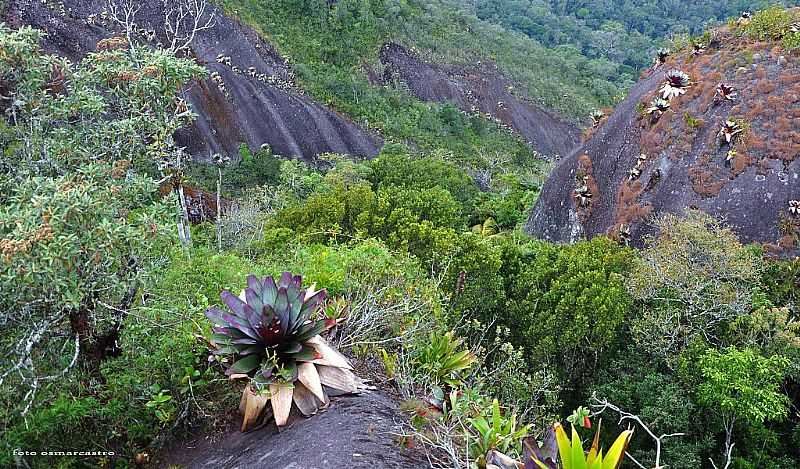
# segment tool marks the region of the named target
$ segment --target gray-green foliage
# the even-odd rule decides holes
[[[161,51],[141,49],[134,54],[118,41],[112,50],[90,54],[78,64],[43,53],[39,45],[43,32],[25,27],[14,31],[0,24],[0,81],[3,85],[5,121],[0,127],[3,156],[0,166],[0,322],[4,330],[0,345],[4,358],[0,374],[3,407],[9,411],[3,422],[29,410],[37,394],[58,386],[76,365],[94,369],[109,345],[102,342],[115,334],[147,268],[160,259],[152,248],[168,238],[167,208],[161,202],[153,172],[159,164],[169,164],[180,151],[171,140],[173,132],[190,121],[193,115],[177,94],[184,82],[202,72],[199,66]]]
[[[741,244],[734,233],[712,217],[696,211],[689,211],[685,219],[670,214],[657,221],[659,236],[652,239],[637,261],[628,283],[629,291],[643,307],[642,316],[632,324],[633,339],[646,351],[656,357],[671,361],[694,340],[703,340],[716,344],[720,343],[721,327],[750,311],[752,293],[760,272],[760,258],[758,252]]]

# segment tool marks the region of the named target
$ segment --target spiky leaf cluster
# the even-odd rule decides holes
[[[654,68],[658,68],[661,65],[665,63],[670,53],[670,50],[665,48],[661,48],[657,50],[656,56],[653,59]]]
[[[726,120],[722,125],[718,135],[725,143],[730,144],[736,136],[742,133],[743,131],[742,127],[737,122],[730,120]]]
[[[228,360],[226,374],[251,376],[256,384],[262,385],[269,384],[281,379],[292,382],[297,379],[297,363],[319,359],[318,351],[307,342],[326,329],[325,319],[313,320],[311,316],[326,298],[326,290],[302,289],[302,278],[284,271],[277,283],[272,277],[258,278],[252,275],[247,278],[247,285],[240,298],[226,290],[221,293],[221,298],[230,311],[223,311],[213,306],[206,311],[206,315],[214,325],[212,339],[218,347],[213,353]]]
[[[599,125],[603,118],[605,117],[605,113],[604,113],[600,110],[594,110],[590,115],[591,118],[593,123],[593,127]]]
[[[651,102],[649,107],[646,110],[647,114],[652,115],[656,117],[660,117],[663,113],[670,109],[670,102],[667,100],[659,97],[655,97]]]
[[[716,93],[715,97],[720,100],[735,101],[738,95],[734,87],[723,82],[724,83],[719,83],[716,89]]]
[[[666,75],[665,81],[660,90],[663,98],[668,100],[684,94],[691,84],[690,77],[685,72],[678,70],[670,70]]]

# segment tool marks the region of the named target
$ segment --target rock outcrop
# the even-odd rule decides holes
[[[219,9],[213,8],[217,19],[214,28],[199,32],[191,47],[191,55],[210,71],[209,78],[190,83],[185,93],[199,117],[192,127],[180,133],[176,138],[199,160],[205,160],[213,153],[237,154],[239,145],[244,142],[255,151],[263,144],[268,144],[276,154],[309,159],[319,154],[329,152],[362,156],[376,155],[382,143],[380,138],[360,128],[341,114],[314,101],[294,85],[292,70],[286,61],[252,29],[223,14]],[[106,2],[102,0],[8,0],[3,16],[6,22],[15,27],[30,25],[48,32],[44,45],[47,51],[77,60],[94,49],[99,41],[118,34],[118,29],[101,14]],[[161,0],[142,0],[137,18],[140,26],[149,33],[141,35],[154,44],[165,41],[163,8]]]
[[[325,411],[308,419],[300,418],[278,433],[274,425],[243,434],[236,427],[218,439],[201,438],[187,442],[181,442],[165,452],[156,467],[179,467],[195,469],[238,468],[244,469],[265,467],[322,469],[351,468],[420,469],[430,467],[422,451],[403,447],[398,439],[403,432],[402,423],[407,417],[402,414],[393,400],[380,391],[360,395],[335,398],[331,406]]]
[[[679,52],[645,74],[629,95],[583,144],[557,166],[546,183],[526,225],[526,231],[538,237],[557,242],[572,242],[582,238],[604,234],[640,246],[644,236],[653,233],[649,218],[666,212],[679,213],[688,208],[696,208],[726,221],[744,241],[776,244],[782,249],[791,249],[800,232],[800,215],[792,208],[800,193],[800,57],[782,49],[780,42],[750,40],[733,26],[715,31],[703,47]],[[660,96],[668,71],[677,70],[688,73],[690,84],[683,94],[672,98],[665,113],[648,113],[654,98]],[[726,121],[732,121],[741,131],[728,143],[720,132]],[[735,95],[726,97],[717,90],[720,83],[730,86]]]
[[[472,68],[453,65],[430,64],[424,61],[416,54],[399,44],[391,42],[385,44],[380,51],[380,60],[385,68],[382,76],[372,75],[372,79],[382,84],[391,84],[398,80],[406,84],[411,92],[419,99],[430,102],[450,102],[466,113],[480,113],[498,121],[516,132],[536,150],[546,155],[565,155],[578,144],[580,133],[576,126],[559,116],[540,107],[526,99],[518,92],[511,81],[496,69],[492,62],[478,63]]]

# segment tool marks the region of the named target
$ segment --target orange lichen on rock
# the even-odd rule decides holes
[[[617,231],[623,225],[627,225],[635,221],[641,220],[650,214],[653,207],[649,204],[641,204],[638,200],[640,195],[644,192],[644,187],[639,179],[634,181],[626,181],[622,183],[617,194],[617,202],[614,217],[614,221],[613,226],[615,226]]]
[[[689,168],[688,173],[694,192],[703,197],[712,197],[717,196],[725,184],[725,180],[717,176],[713,170],[710,163],[710,156],[706,154],[700,158],[696,164]]]

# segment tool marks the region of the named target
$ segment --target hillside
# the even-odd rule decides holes
[[[542,468],[784,469],[800,467],[800,201],[797,194],[800,102],[800,12],[775,7],[743,16],[702,35],[703,14],[712,22],[740,2],[653,2],[469,0],[0,0],[0,357],[0,468],[208,468],[212,467],[518,469],[538,459]],[[674,37],[633,87],[641,62],[628,39],[642,39],[644,51],[682,27],[701,35]]]
[[[266,143],[278,154],[309,158],[321,153],[332,152],[362,156],[373,156],[378,152],[382,140],[376,135],[361,129],[344,116],[310,99],[294,84],[293,71],[279,54],[252,30],[223,15],[218,15],[214,27],[201,33],[192,44],[192,53],[220,83],[211,78],[200,80],[188,88],[186,97],[199,117],[192,127],[179,135],[179,141],[202,160],[207,160],[212,153],[238,154],[239,145],[243,143],[255,149]],[[119,27],[109,21],[87,20],[92,14],[96,19],[106,3],[102,1],[67,1],[62,3],[67,13],[61,16],[48,2],[8,1],[5,14],[8,22],[13,26],[29,25],[48,31],[45,48],[76,61],[95,49],[98,42],[113,36]],[[157,14],[159,1],[144,2],[140,21],[144,28],[163,34],[164,18]],[[229,57],[229,64],[218,63],[217,56]],[[163,37],[154,37],[151,42],[164,41]],[[256,72],[250,77],[250,68]]]
[[[579,51],[575,56],[575,66],[584,70],[585,83],[603,104],[611,104],[624,95],[637,80],[639,71],[651,65],[652,58],[658,48],[663,47],[670,38],[676,35],[699,35],[707,28],[721,23],[743,11],[757,11],[776,3],[763,0],[702,0],[689,3],[672,1],[621,1],[587,0],[571,2],[561,1],[497,0],[463,1],[464,7],[483,20],[502,25],[508,29],[521,32],[544,45],[562,51]],[[780,2],[786,5],[798,5],[796,0]]]
[[[800,117],[800,62],[793,42],[780,42],[789,32],[791,17],[772,12],[774,24],[767,24],[763,17],[747,26],[730,25],[696,38],[699,50],[688,44],[655,70],[649,70],[626,98],[589,138],[553,171],[525,227],[530,233],[559,243],[604,234],[617,238],[622,234],[639,246],[644,235],[652,234],[648,221],[667,212],[678,213],[690,206],[726,220],[742,239],[791,247],[797,234],[790,201],[800,199],[800,157],[800,145],[796,123]],[[659,95],[667,73],[673,70],[684,71],[691,81],[685,93],[673,99],[663,114],[646,112],[654,98]],[[575,190],[582,175],[587,175],[592,199],[581,206]],[[719,134],[726,120],[734,122],[739,131],[728,144]],[[721,83],[733,88],[731,99],[725,99],[717,89]]]
[[[499,149],[531,164],[532,150],[544,154],[565,153],[575,142],[576,127],[538,103],[580,113],[588,112],[588,95],[572,76],[559,72],[559,64],[538,59],[552,73],[546,81],[523,70],[518,62],[525,52],[545,57],[539,45],[502,33],[496,39],[497,45],[480,44],[474,51],[488,66],[481,69],[465,60],[470,54],[462,48],[457,55],[442,49],[443,42],[429,43],[429,26],[421,23],[421,6],[407,6],[403,13],[409,20],[405,27],[426,31],[409,40],[409,31],[398,30],[382,16],[393,14],[389,4],[349,5],[346,1],[332,6],[308,4],[299,12],[287,2],[268,5],[232,3],[228,6],[230,17],[217,10],[214,27],[199,32],[191,46],[191,55],[208,69],[209,77],[189,86],[185,95],[199,117],[190,128],[177,134],[178,140],[200,161],[208,161],[212,153],[224,153],[237,158],[240,144],[246,144],[253,153],[266,144],[274,154],[312,159],[320,154],[331,153],[370,157],[376,155],[385,140],[420,146],[428,150],[445,149],[464,161],[472,152],[486,153],[488,148]],[[383,68],[377,54],[386,40],[401,40],[447,62],[443,66],[471,69],[475,78],[495,81],[499,87],[519,89],[513,96],[506,90],[495,91],[477,110],[461,105],[462,115],[454,114],[447,104],[453,96],[445,95],[432,100],[436,105],[420,103],[420,96],[370,82],[371,66]],[[49,32],[45,48],[76,60],[93,50],[98,42],[120,32],[119,26],[108,20],[96,20],[106,2],[32,2],[20,0],[7,2],[5,15],[11,25],[32,25]],[[152,43],[163,42],[164,19],[157,14],[158,2],[142,3],[137,21],[154,35],[146,40]],[[449,24],[457,24],[462,19],[456,8],[439,4],[425,6]],[[509,117],[496,107],[502,100],[519,103]],[[312,46],[323,43],[355,46],[326,52]],[[473,18],[468,29],[488,30]],[[496,56],[504,71],[488,68]],[[557,142],[544,136],[550,132],[565,137]],[[455,28],[447,28],[454,40],[459,31]],[[499,118],[512,132],[494,122]],[[517,87],[512,85],[514,78],[523,80]],[[240,23],[238,17],[256,29]],[[562,93],[555,100],[555,88]]]

